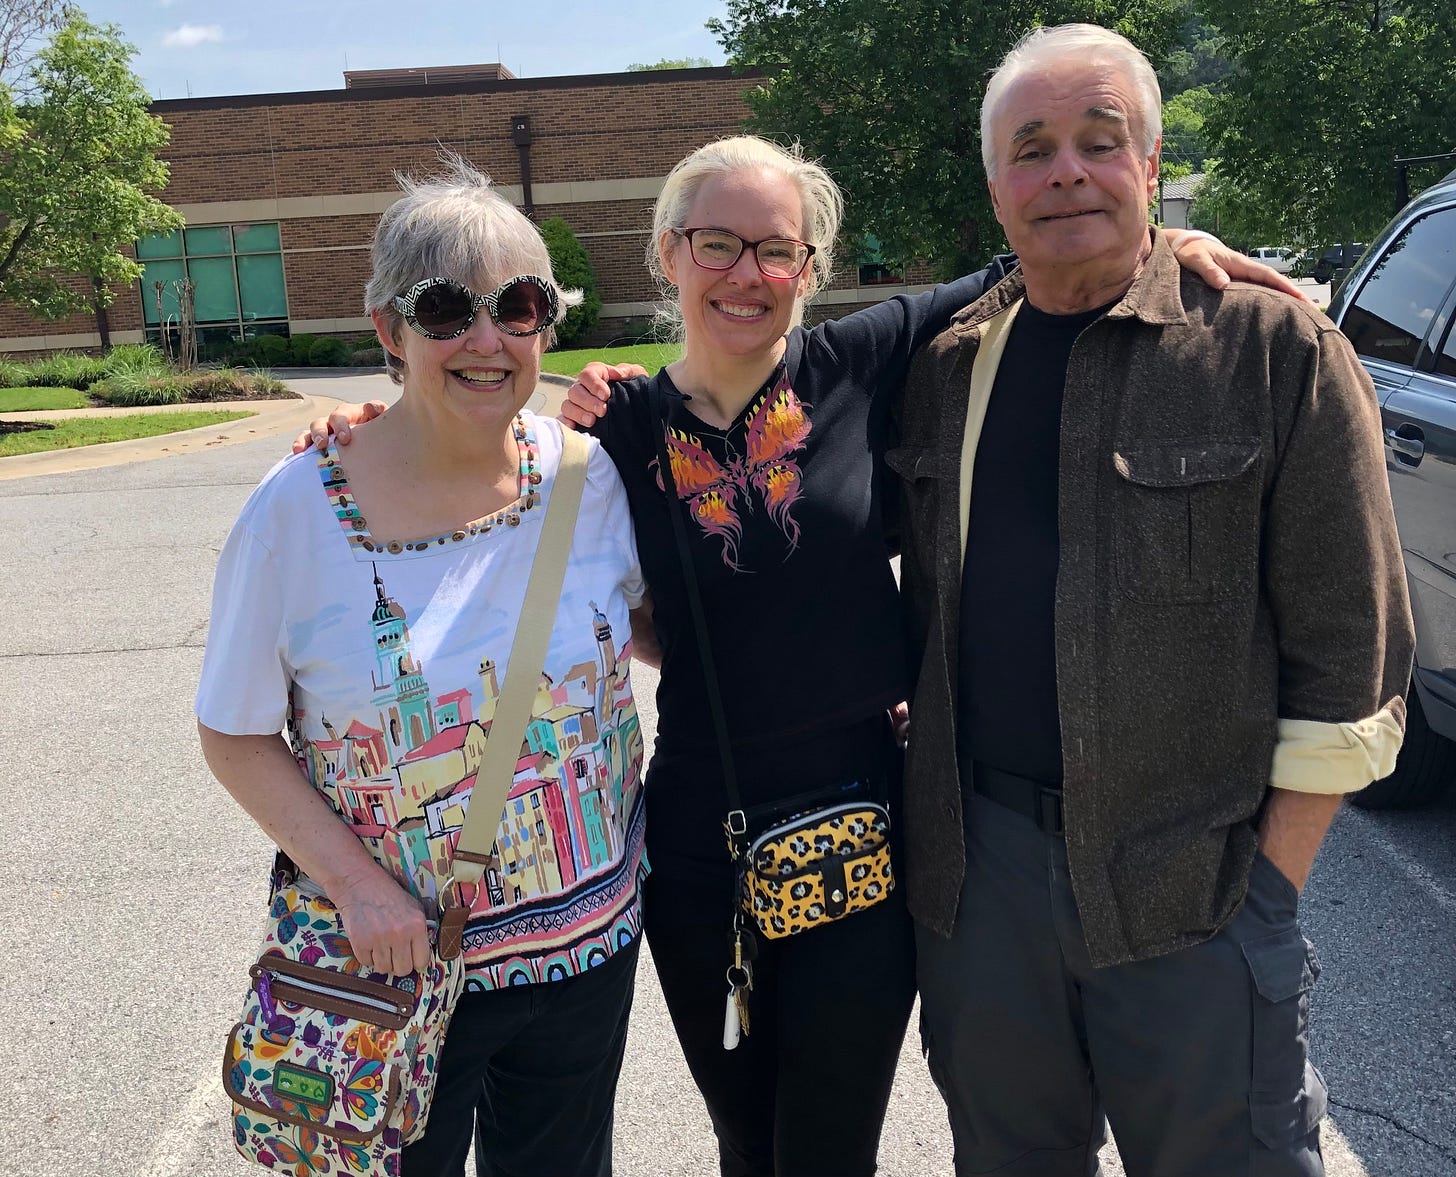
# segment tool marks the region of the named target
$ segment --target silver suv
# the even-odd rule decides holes
[[[1455,172],[1410,202],[1371,245],[1334,296],[1328,315],[1348,336],[1372,378],[1380,401],[1388,472],[1410,588],[1417,643],[1406,740],[1394,773],[1351,799],[1366,808],[1409,807],[1428,801],[1456,781],[1456,330],[1456,176]]]

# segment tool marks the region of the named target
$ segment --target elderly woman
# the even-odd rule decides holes
[[[401,182],[405,194],[385,212],[374,239],[366,303],[402,394],[396,406],[356,431],[349,451],[290,457],[272,470],[246,503],[221,555],[197,710],[203,752],[219,781],[337,907],[357,961],[380,974],[404,975],[431,962],[432,863],[449,856],[443,823],[422,820],[418,780],[428,776],[431,795],[467,807],[474,782],[457,751],[492,716],[563,451],[561,426],[526,411],[557,314],[581,295],[559,289],[538,231],[465,162],[452,157],[440,178]],[[531,723],[533,753],[521,759],[486,881],[470,902],[464,940],[467,985],[450,1024],[426,1135],[403,1151],[404,1177],[460,1173],[473,1136],[482,1173],[606,1174],[610,1169],[613,1100],[623,1054],[639,944],[643,863],[642,746],[628,679],[630,616],[644,592],[624,490],[610,458],[595,444]]]
[[[743,806],[816,809],[826,798],[888,797],[893,826],[899,811],[900,754],[886,716],[910,690],[897,586],[886,554],[882,461],[895,399],[914,350],[1005,272],[1006,261],[929,293],[895,299],[807,330],[801,325],[805,304],[831,277],[841,206],[839,191],[822,167],[763,139],[736,137],[701,147],[669,174],[655,208],[648,258],[684,344],[682,357],[656,376],[605,382],[631,373],[590,364],[565,411],[599,437],[623,478],[641,545],[661,658],[658,737],[649,774],[647,934],[674,1027],[714,1125],[723,1177],[870,1175],[915,989],[914,934],[901,886],[876,906],[783,938],[754,937],[748,1035],[726,1052],[725,993],[737,898],[723,824],[731,805],[672,514],[685,524]],[[1216,282],[1247,260],[1213,242],[1182,242],[1186,263]],[[347,422],[374,411],[346,405],[329,421],[347,437]],[[673,497],[662,476],[662,453],[673,475]]]

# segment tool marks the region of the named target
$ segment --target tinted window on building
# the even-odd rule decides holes
[[[1360,355],[1385,363],[1413,366],[1422,343],[1451,285],[1456,252],[1456,210],[1440,210],[1414,221],[1389,247],[1373,269],[1343,320],[1342,327]]]
[[[903,283],[903,273],[900,268],[887,265],[883,257],[881,243],[873,234],[866,234],[862,243],[857,260],[858,268],[858,282],[859,286],[889,284]]]
[[[195,317],[199,327],[216,327],[241,340],[251,337],[261,325],[286,323],[288,313],[278,223],[247,225],[189,226],[182,231],[146,238],[138,243],[137,257],[143,263],[142,300],[147,328],[159,328],[163,322],[174,323],[180,318],[180,279],[192,280]]]

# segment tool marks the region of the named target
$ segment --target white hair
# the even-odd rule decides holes
[[[1071,60],[1090,65],[1110,65],[1120,70],[1133,85],[1144,133],[1143,156],[1152,156],[1162,132],[1161,93],[1156,74],[1144,54],[1128,39],[1109,29],[1093,24],[1078,23],[1032,29],[1008,52],[989,81],[981,105],[981,134],[983,163],[988,179],[995,176],[995,146],[992,136],[992,122],[1000,102],[1013,83],[1025,74],[1052,64]]]
[[[833,254],[844,206],[839,188],[820,163],[804,158],[797,142],[786,148],[760,137],[736,135],[700,147],[678,163],[667,176],[654,209],[652,235],[647,248],[647,265],[659,288],[662,302],[657,317],[667,323],[676,337],[681,337],[681,308],[677,294],[664,273],[660,253],[669,230],[683,228],[691,208],[703,186],[711,179],[736,173],[768,170],[784,175],[799,193],[802,207],[801,235],[815,247],[803,296],[795,302],[793,322],[796,326],[802,319],[804,304],[829,283],[833,268]]]
[[[503,278],[535,273],[555,287],[562,314],[582,301],[582,292],[560,288],[553,273],[549,251],[536,226],[493,188],[490,178],[453,151],[441,151],[442,169],[423,180],[396,173],[396,180],[404,194],[385,210],[375,232],[371,248],[372,272],[365,289],[365,310],[382,312],[391,334],[396,336],[404,322],[393,300],[425,277],[447,277],[483,293]],[[400,384],[404,365],[386,349],[386,362],[391,379]],[[549,348],[555,339],[554,329],[548,329],[542,346]]]

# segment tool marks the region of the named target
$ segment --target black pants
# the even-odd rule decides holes
[[[722,1177],[855,1177],[873,1174],[881,1129],[914,995],[914,934],[900,888],[875,908],[777,941],[760,937],[751,998],[751,1031],[732,1052],[722,1047],[732,909],[731,872],[720,828],[723,805],[702,801],[714,786],[701,761],[678,764],[659,753],[649,780],[648,850],[653,869],[645,887],[644,914],[649,945],[676,1032],[717,1134]],[[878,720],[838,741],[802,771],[788,771],[780,758],[773,765],[791,792],[831,780],[854,779],[852,764],[890,786],[892,803],[898,796],[898,753]],[[691,830],[674,820],[699,809]],[[761,782],[767,769],[750,763],[745,770]]]
[[[402,1152],[402,1177],[461,1177],[473,1134],[477,1177],[610,1177],[614,1097],[623,1060],[640,940],[620,950],[600,966],[567,980],[462,995],[449,1027],[425,1136]]]
[[[996,803],[977,796],[970,806],[968,867],[954,934],[948,939],[918,928],[922,1026],[931,1072],[949,1107],[957,1174],[1004,1174],[1010,1177],[1084,1177],[1097,1172],[1107,1112],[1128,1177],[1320,1177],[1319,1124],[1326,1102],[1324,1082],[1307,1058],[1309,995],[1319,967],[1297,924],[1297,893],[1270,862],[1256,859],[1244,906],[1224,929],[1204,943],[1155,958],[1102,968],[1091,968],[1068,874],[1065,843]]]

